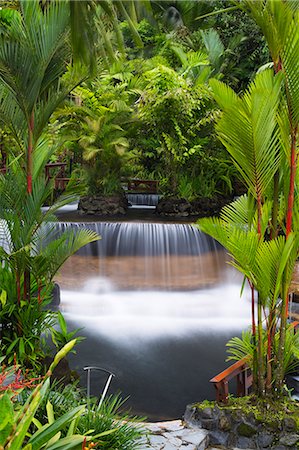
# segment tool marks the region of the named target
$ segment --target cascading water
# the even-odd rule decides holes
[[[132,207],[145,206],[155,207],[158,203],[159,199],[159,195],[157,194],[136,193],[132,194],[133,193],[127,193],[126,196],[128,201],[131,205]]]
[[[128,403],[135,413],[144,414],[153,419],[181,417],[187,403],[214,397],[214,392],[208,381],[213,376],[224,368],[225,344],[229,338],[241,332],[250,324],[250,301],[244,296],[240,299],[241,280],[225,263],[225,253],[209,238],[190,225],[184,224],[114,223],[62,223],[58,225],[62,231],[67,227],[89,227],[101,234],[101,240],[86,247],[65,264],[57,281],[62,289],[62,308],[71,327],[85,327],[81,334],[88,338],[78,346],[76,357],[72,361],[74,368],[79,369],[86,365],[96,365],[107,368],[117,375],[111,388],[122,391],[123,396],[130,396]]]

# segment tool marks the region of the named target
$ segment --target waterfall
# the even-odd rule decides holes
[[[64,269],[69,268],[69,278],[72,273],[76,274],[76,283],[87,269],[95,277],[100,276],[105,277],[114,282],[117,287],[142,289],[146,288],[177,289],[195,289],[215,283],[220,275],[220,267],[223,263],[219,258],[216,242],[202,233],[194,226],[187,224],[127,223],[61,223],[57,225],[61,231],[70,227],[76,230],[82,227],[87,227],[98,233],[101,239],[81,249],[74,258],[67,262]]]
[[[150,206],[155,207],[158,203],[159,199],[159,195],[157,194],[135,193],[136,194],[128,193],[126,195],[128,201],[132,206],[133,207],[137,205],[138,206],[142,206],[140,205],[146,206]]]
[[[81,334],[87,338],[78,346],[76,356],[70,355],[71,366],[81,374],[83,384],[85,380],[82,368],[89,365],[104,367],[116,374],[110,390],[121,391],[124,397],[130,397],[127,403],[134,413],[148,416],[151,420],[181,418],[187,403],[215,398],[214,389],[208,380],[225,368],[225,344],[229,338],[239,334],[250,325],[250,292],[245,288],[241,299],[240,294],[242,279],[226,262],[227,257],[222,248],[192,225],[184,224],[120,223],[61,223],[57,226],[60,233],[67,228],[88,227],[101,235],[101,240],[85,247],[67,261],[56,279],[61,287],[61,307],[70,329],[82,328]],[[94,396],[100,391],[93,387]]]

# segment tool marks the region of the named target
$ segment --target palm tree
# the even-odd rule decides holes
[[[297,29],[298,13],[287,2],[270,0],[254,3],[249,0],[244,3],[251,8],[258,23],[264,24],[275,69],[274,73],[269,69],[259,74],[243,96],[238,96],[227,86],[215,80],[210,81],[216,98],[222,112],[216,126],[218,136],[230,154],[248,189],[248,197],[239,202],[233,203],[230,208],[223,211],[221,219],[208,219],[200,222],[200,227],[223,243],[235,259],[235,264],[244,274],[249,281],[252,291],[252,323],[253,343],[257,345],[254,370],[257,393],[262,396],[266,391],[272,394],[274,389],[281,393],[284,374],[283,360],[286,338],[286,327],[288,292],[295,261],[298,253],[298,209],[294,199],[297,152],[296,148],[298,121],[298,77],[296,69],[296,62],[299,56],[299,34]],[[264,362],[262,321],[266,321],[267,339],[267,354]],[[256,331],[254,302],[255,290],[257,291],[257,331]],[[275,335],[279,327],[279,346],[274,345]]]
[[[14,12],[5,33],[1,35],[0,50],[0,119],[11,131],[21,153],[10,168],[10,173],[0,179],[1,198],[0,203],[1,235],[6,238],[0,252],[2,268],[0,272],[2,292],[1,302],[2,342],[4,353],[17,351],[21,359],[32,365],[39,350],[40,337],[44,327],[49,326],[48,315],[43,309],[50,296],[53,277],[63,262],[82,246],[97,239],[96,235],[85,230],[76,235],[68,233],[58,236],[55,232],[55,226],[48,223],[55,220],[54,211],[74,197],[66,197],[50,208],[46,214],[41,213],[41,207],[53,188],[39,175],[49,155],[47,144],[41,136],[53,112],[74,86],[80,81],[81,77],[76,68],[70,69],[67,75],[67,62],[71,60],[72,53],[69,38],[69,29],[70,15],[68,2],[52,2],[42,10],[38,1],[30,2],[21,0],[19,10]]]
[[[43,12],[38,2],[29,2],[21,0],[20,5],[20,11],[13,15],[8,33],[2,37],[0,48],[0,118],[11,130],[21,151],[25,155],[28,193],[32,193],[33,154],[42,133],[52,113],[75,85],[77,85],[81,78],[75,71],[70,71],[67,80],[62,80],[62,76],[66,73],[67,67],[66,63],[71,57],[71,48],[68,41],[69,31],[69,11],[66,2],[52,2]]]
[[[32,191],[28,196],[25,175],[16,161],[11,167],[8,174],[0,177],[0,234],[1,238],[0,259],[2,268],[0,272],[2,298],[0,315],[1,325],[1,345],[3,353],[12,359],[15,351],[19,361],[31,366],[38,366],[38,357],[42,355],[40,348],[41,332],[51,326],[53,319],[44,308],[51,297],[53,285],[53,278],[65,260],[83,246],[100,238],[96,233],[83,229],[76,233],[72,231],[66,231],[61,235],[57,230],[55,212],[58,208],[72,200],[74,196],[66,195],[44,213],[41,208],[52,189],[51,185],[38,176],[33,178]]]
[[[261,29],[267,41],[272,59],[275,73],[283,73],[284,95],[284,103],[282,107],[282,118],[280,122],[282,134],[282,145],[286,158],[284,166],[276,174],[274,178],[274,189],[273,226],[274,230],[272,236],[277,234],[276,227],[278,213],[279,184],[280,172],[284,171],[284,177],[287,172],[288,185],[283,186],[284,209],[283,214],[285,218],[285,233],[287,238],[296,227],[296,217],[294,217],[294,211],[296,191],[296,180],[298,151],[299,99],[299,87],[297,62],[299,57],[299,35],[297,23],[299,15],[298,3],[269,0],[261,2],[254,2],[250,0],[245,0],[244,5]],[[284,345],[288,306],[288,287],[286,284],[283,300],[283,311],[281,323],[280,356],[281,361]],[[281,370],[278,374],[279,381],[282,385],[283,377],[283,369],[281,364]]]

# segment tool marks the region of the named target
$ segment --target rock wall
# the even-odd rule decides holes
[[[219,445],[229,449],[237,448],[245,449],[298,450],[299,440],[299,431],[295,420],[291,417],[287,417],[280,421],[275,420],[271,423],[266,424],[255,417],[253,413],[245,413],[240,409],[219,408],[217,405],[213,407],[200,408],[195,405],[188,405],[184,417],[185,422],[190,426],[208,430],[209,434],[209,446]]]
[[[115,215],[122,215],[126,214],[128,206],[128,202],[124,194],[116,194],[112,196],[86,196],[81,198],[79,202],[78,207],[79,214],[96,215],[106,216]]]
[[[211,216],[218,215],[222,207],[233,200],[231,197],[218,196],[212,199],[203,198],[188,202],[188,201],[184,199],[168,198],[160,199],[156,208],[156,214],[157,214],[163,217],[206,217]]]

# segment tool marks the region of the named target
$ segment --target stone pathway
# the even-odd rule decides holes
[[[154,423],[147,423],[143,424],[148,433],[148,434],[144,441],[140,446],[139,450],[205,450],[208,446],[207,431],[193,428],[188,428],[182,424],[182,420],[173,421]]]

